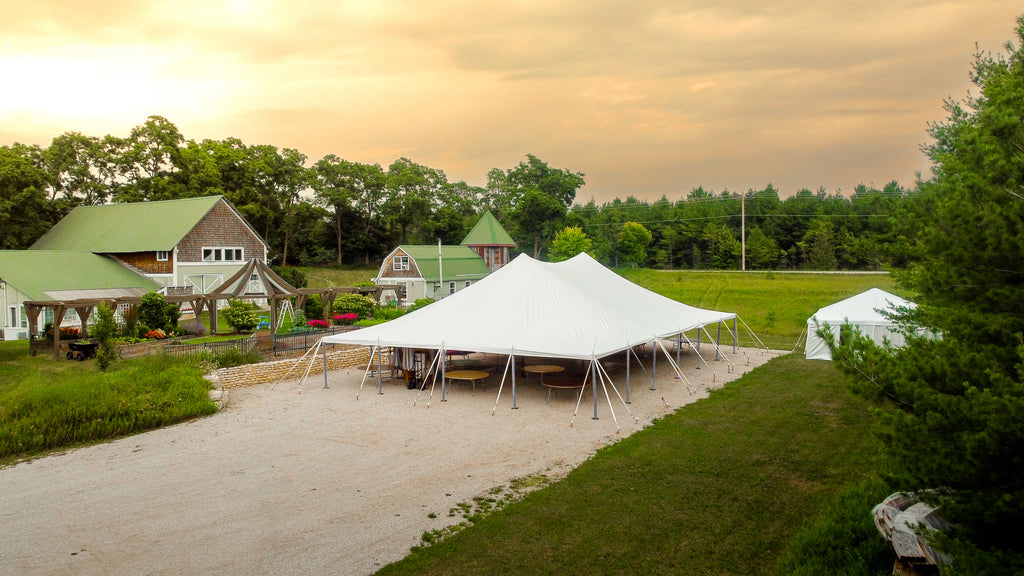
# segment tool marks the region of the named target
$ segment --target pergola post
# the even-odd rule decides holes
[[[217,313],[217,298],[209,298],[206,300],[209,311],[210,331],[210,335],[216,334],[218,330]]]
[[[59,359],[60,355],[60,343],[61,341],[60,326],[66,312],[67,308],[64,304],[56,304],[52,307],[54,308],[53,333],[54,359]]]
[[[36,332],[38,325],[38,318],[42,308],[41,306],[25,304],[24,306],[28,322],[28,328],[30,352],[31,357],[37,355]]]
[[[93,308],[93,305],[87,306],[75,306],[75,309],[80,319],[81,323],[80,338],[87,338],[88,336],[87,322]]]
[[[269,298],[270,302],[270,324],[271,334],[276,334],[278,329],[278,319],[279,299],[276,295]]]

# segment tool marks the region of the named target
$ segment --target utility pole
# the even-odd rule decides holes
[[[745,197],[745,193],[741,195],[741,270],[745,272]]]

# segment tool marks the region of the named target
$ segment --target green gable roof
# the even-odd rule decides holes
[[[489,271],[482,258],[474,251],[466,246],[453,246],[447,245],[441,247],[441,254],[443,269],[444,281],[475,280],[488,276]],[[441,280],[437,245],[403,245],[398,248],[414,259],[422,277],[429,282],[436,282]]]
[[[171,251],[182,240],[223,197],[219,196],[152,202],[119,203],[96,206],[81,206],[76,208],[52,228],[32,246],[30,250],[84,250],[101,253],[124,253],[158,251]]]
[[[467,235],[461,244],[465,246],[478,246],[482,245],[515,247],[516,243],[489,210],[480,219],[471,231]]]
[[[160,288],[158,284],[128,269],[109,258],[88,252],[69,251],[22,250],[18,251],[0,251],[0,279],[24,294],[29,300],[40,301],[59,299],[51,296],[47,292],[76,290],[141,289],[145,291],[154,291]]]

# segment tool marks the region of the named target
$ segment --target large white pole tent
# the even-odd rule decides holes
[[[839,343],[841,326],[848,323],[880,346],[886,341],[897,347],[902,346],[905,342],[905,338],[898,325],[888,316],[903,308],[915,308],[916,304],[878,288],[873,288],[864,292],[820,309],[807,320],[807,335],[805,347],[805,357],[809,359],[832,360],[831,353],[826,343],[818,334],[818,329],[827,326],[829,331],[834,335],[835,342]]]
[[[624,279],[585,254],[557,263],[541,262],[523,254],[489,276],[467,288],[421,309],[383,324],[325,337],[323,344],[344,344],[369,346],[379,351],[382,347],[436,350],[456,350],[514,356],[558,358],[596,361],[607,356],[712,324],[733,320],[733,347],[736,345],[735,314],[692,307],[652,292]]]

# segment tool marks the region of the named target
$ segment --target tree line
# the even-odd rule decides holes
[[[575,201],[585,182],[583,173],[553,167],[531,153],[515,167],[491,169],[484,187],[449,181],[444,171],[401,157],[385,167],[345,160],[331,153],[313,162],[297,149],[247,144],[236,138],[187,140],[172,122],[153,115],[123,138],[109,135],[100,138],[69,131],[53,139],[49,147],[19,144],[0,146],[0,249],[25,249],[75,206],[224,195],[268,242],[274,262],[298,265],[375,264],[397,244],[459,243],[483,212],[490,209],[518,243],[518,250],[545,259],[557,233],[575,226],[588,238],[589,252],[606,264],[663,268],[838,269],[874,269],[902,264],[907,246],[898,229],[900,206],[914,194],[892,181],[880,190],[860,185],[848,196],[805,190],[783,199],[773,187],[741,193],[695,189],[679,200],[640,201],[631,196],[601,204]],[[741,234],[746,234],[746,252],[741,252]]]

